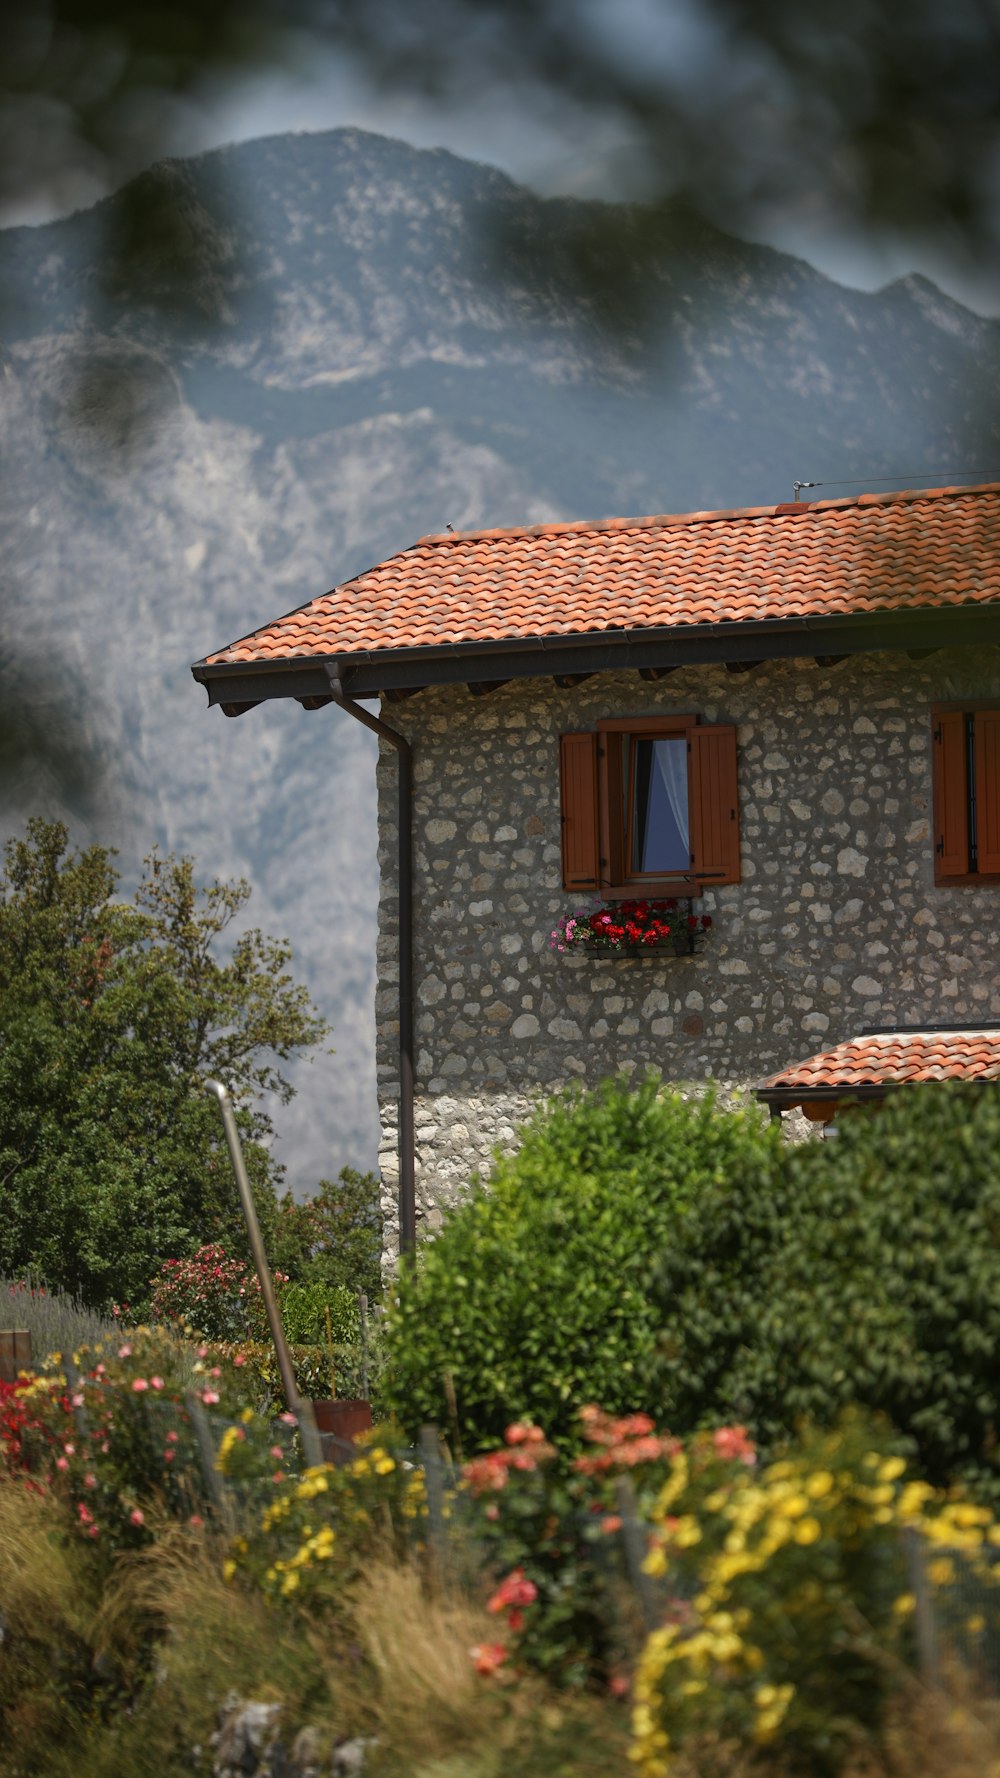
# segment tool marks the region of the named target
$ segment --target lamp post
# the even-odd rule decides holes
[[[231,1098],[225,1086],[216,1080],[206,1080],[206,1089],[216,1097],[220,1109],[226,1140],[266,1311],[288,1409],[297,1418],[306,1463],[311,1467],[323,1464],[323,1452],[311,1402],[299,1394],[289,1349],[282,1323],[247,1173]]]

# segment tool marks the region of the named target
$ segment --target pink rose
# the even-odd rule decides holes
[[[212,1389],[207,1389],[202,1392],[201,1400],[207,1406],[217,1405],[220,1399],[218,1392]]]
[[[147,1391],[150,1386],[146,1379],[140,1377],[135,1379],[132,1384],[132,1388],[133,1392],[140,1393]]]
[[[155,1375],[150,1378],[150,1385],[156,1392],[162,1389],[164,1385],[161,1377]]]

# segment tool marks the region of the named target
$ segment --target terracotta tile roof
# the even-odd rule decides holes
[[[862,1035],[783,1070],[766,1080],[756,1090],[761,1097],[779,1090],[800,1092],[807,1099],[811,1091],[827,1092],[832,1088],[892,1085],[943,1080],[983,1080],[1000,1078],[1000,1029],[970,1027],[966,1030],[903,1030]]]
[[[976,488],[951,488],[735,510],[432,536],[209,657],[205,665],[271,661],[472,643],[792,618],[1000,604],[1000,483]]]

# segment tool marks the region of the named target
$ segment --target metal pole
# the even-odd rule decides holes
[[[416,1243],[414,1101],[413,968],[412,761],[410,742],[401,733],[359,706],[347,693],[337,667],[325,668],[333,701],[395,749],[398,767],[398,822],[399,1026],[400,1101],[399,1106],[399,1241],[401,1258],[414,1255]]]
[[[206,1089],[216,1096],[220,1109],[227,1143],[255,1265],[260,1284],[287,1405],[298,1421],[306,1463],[311,1467],[323,1464],[323,1454],[311,1403],[298,1393],[294,1370],[273,1288],[273,1284],[246,1169],[232,1103],[226,1087],[221,1082],[206,1080]]]

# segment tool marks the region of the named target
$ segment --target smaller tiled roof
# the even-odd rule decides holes
[[[971,1026],[967,1029],[904,1029],[866,1033],[784,1069],[762,1082],[755,1092],[760,1099],[788,1099],[797,1094],[806,1101],[813,1094],[829,1097],[832,1090],[877,1089],[918,1082],[1000,1079],[1000,1028]]]
[[[1000,606],[1000,483],[976,487],[952,487],[775,506],[427,536],[410,548],[207,657],[196,669],[233,668],[412,650],[502,646],[538,638],[635,634],[664,628],[680,635],[699,629],[878,616]]]

